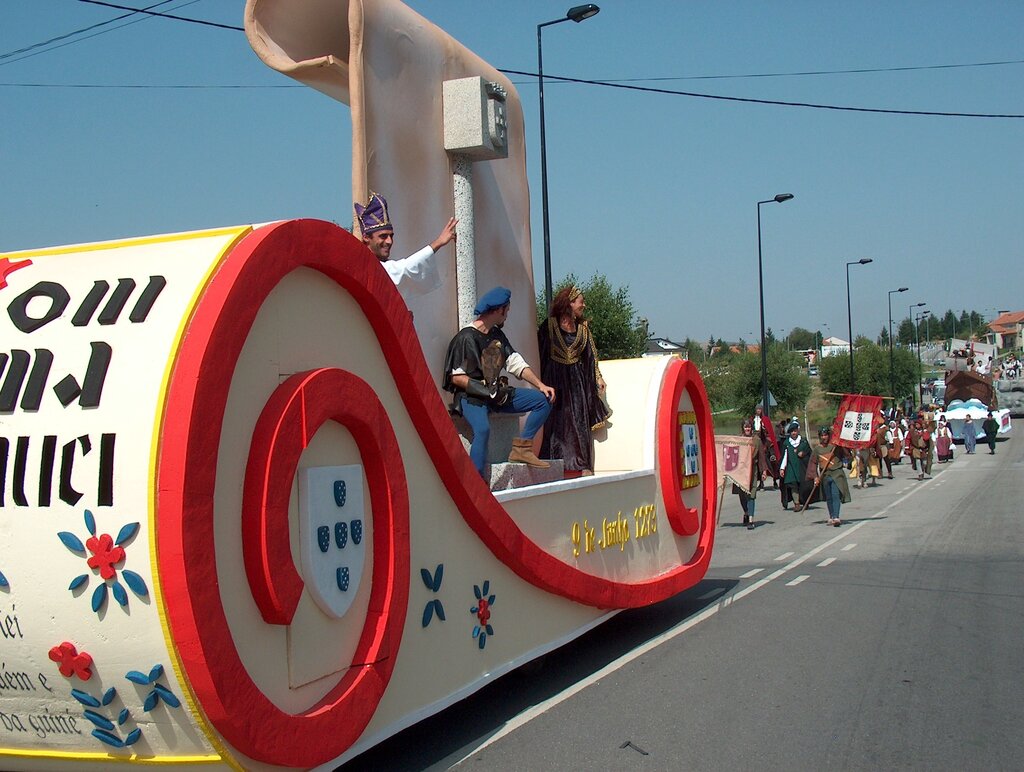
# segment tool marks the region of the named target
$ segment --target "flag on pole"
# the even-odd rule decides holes
[[[716,435],[716,444],[718,479],[718,487],[722,487],[727,482],[731,482],[749,494],[755,483],[753,479],[754,463],[753,465],[754,438],[742,436]]]
[[[881,421],[881,412],[882,400],[880,396],[845,394],[842,400],[833,425],[833,441],[838,445],[852,449],[865,448],[874,443],[876,430]]]

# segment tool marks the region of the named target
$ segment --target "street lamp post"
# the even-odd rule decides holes
[[[890,386],[891,396],[895,399],[894,358],[892,332],[892,321],[891,298],[892,294],[901,293],[907,291],[909,287],[902,287],[895,290],[888,291],[888,329],[889,337],[890,371]]]
[[[846,279],[848,310],[848,324],[850,363],[850,393],[855,393],[854,356],[854,344],[852,330],[852,319],[850,293],[850,280],[849,267],[856,264],[863,265],[874,261],[870,258],[861,258],[859,261],[846,262]]]
[[[541,181],[543,238],[546,308],[550,312],[552,300],[552,279],[547,179],[544,98],[544,87],[542,49],[542,28],[570,20],[578,23],[597,14],[601,9],[593,3],[571,7],[565,17],[543,23],[537,25],[538,71],[540,130]]]
[[[908,308],[908,317],[914,327],[914,320],[915,314],[914,309],[925,306],[927,302],[919,302],[919,303],[910,305]],[[919,361],[919,368],[918,379],[920,382],[920,358]],[[915,340],[916,338],[916,326],[915,328]]]
[[[919,407],[923,407],[923,373],[920,343],[919,327],[921,320],[929,316],[930,311],[926,310],[915,316],[915,331],[916,345],[919,365],[918,374]]]
[[[769,402],[769,390],[767,376],[767,358],[765,332],[762,250],[761,243],[761,227],[760,208],[762,204],[771,203],[782,203],[794,198],[793,194],[785,193],[775,195],[772,199],[757,202],[758,257],[759,283],[760,331],[761,363],[762,393],[762,403],[764,415],[768,417],[770,413]]]

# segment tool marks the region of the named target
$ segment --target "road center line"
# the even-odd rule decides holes
[[[795,586],[801,583],[811,577],[808,575],[799,575],[792,580],[787,582],[785,586]]]
[[[825,567],[829,565],[834,562],[835,562],[836,558],[834,557],[830,557],[817,564],[817,567]]]
[[[750,578],[756,575],[764,570],[763,568],[758,568],[748,571],[738,577],[741,579],[745,579]]]
[[[746,596],[768,584],[874,520],[881,518],[890,510],[931,484],[932,478],[892,502],[879,512],[843,529],[840,533],[758,581],[710,606],[661,634],[638,646],[602,668],[560,692],[515,716],[479,745],[455,760],[454,758],[462,749],[441,762],[438,767],[449,768],[457,765],[568,699],[654,649],[691,629]],[[777,561],[785,559],[795,553],[789,552],[777,557]],[[453,759],[453,763],[448,764],[448,759]]]
[[[786,552],[779,556],[774,559],[776,562],[780,562],[790,557],[796,553],[791,551],[790,552]]]
[[[854,549],[857,545],[858,544],[854,542],[846,545],[842,548],[842,551],[848,551]]]

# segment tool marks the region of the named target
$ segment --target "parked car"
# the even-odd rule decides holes
[[[809,377],[818,377],[818,367],[814,365],[810,365],[808,369],[808,373]]]

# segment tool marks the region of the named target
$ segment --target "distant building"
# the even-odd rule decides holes
[[[849,356],[850,350],[850,343],[839,338],[835,337],[823,338],[821,349],[823,358],[831,356]]]
[[[990,332],[986,337],[986,342],[993,344],[1000,349],[1017,349],[1021,347],[1022,337],[1022,328],[1024,328],[1024,311],[1002,313],[988,324]]]
[[[677,354],[687,359],[686,351],[683,345],[665,338],[649,338],[646,345],[646,349],[642,356],[657,356]]]

